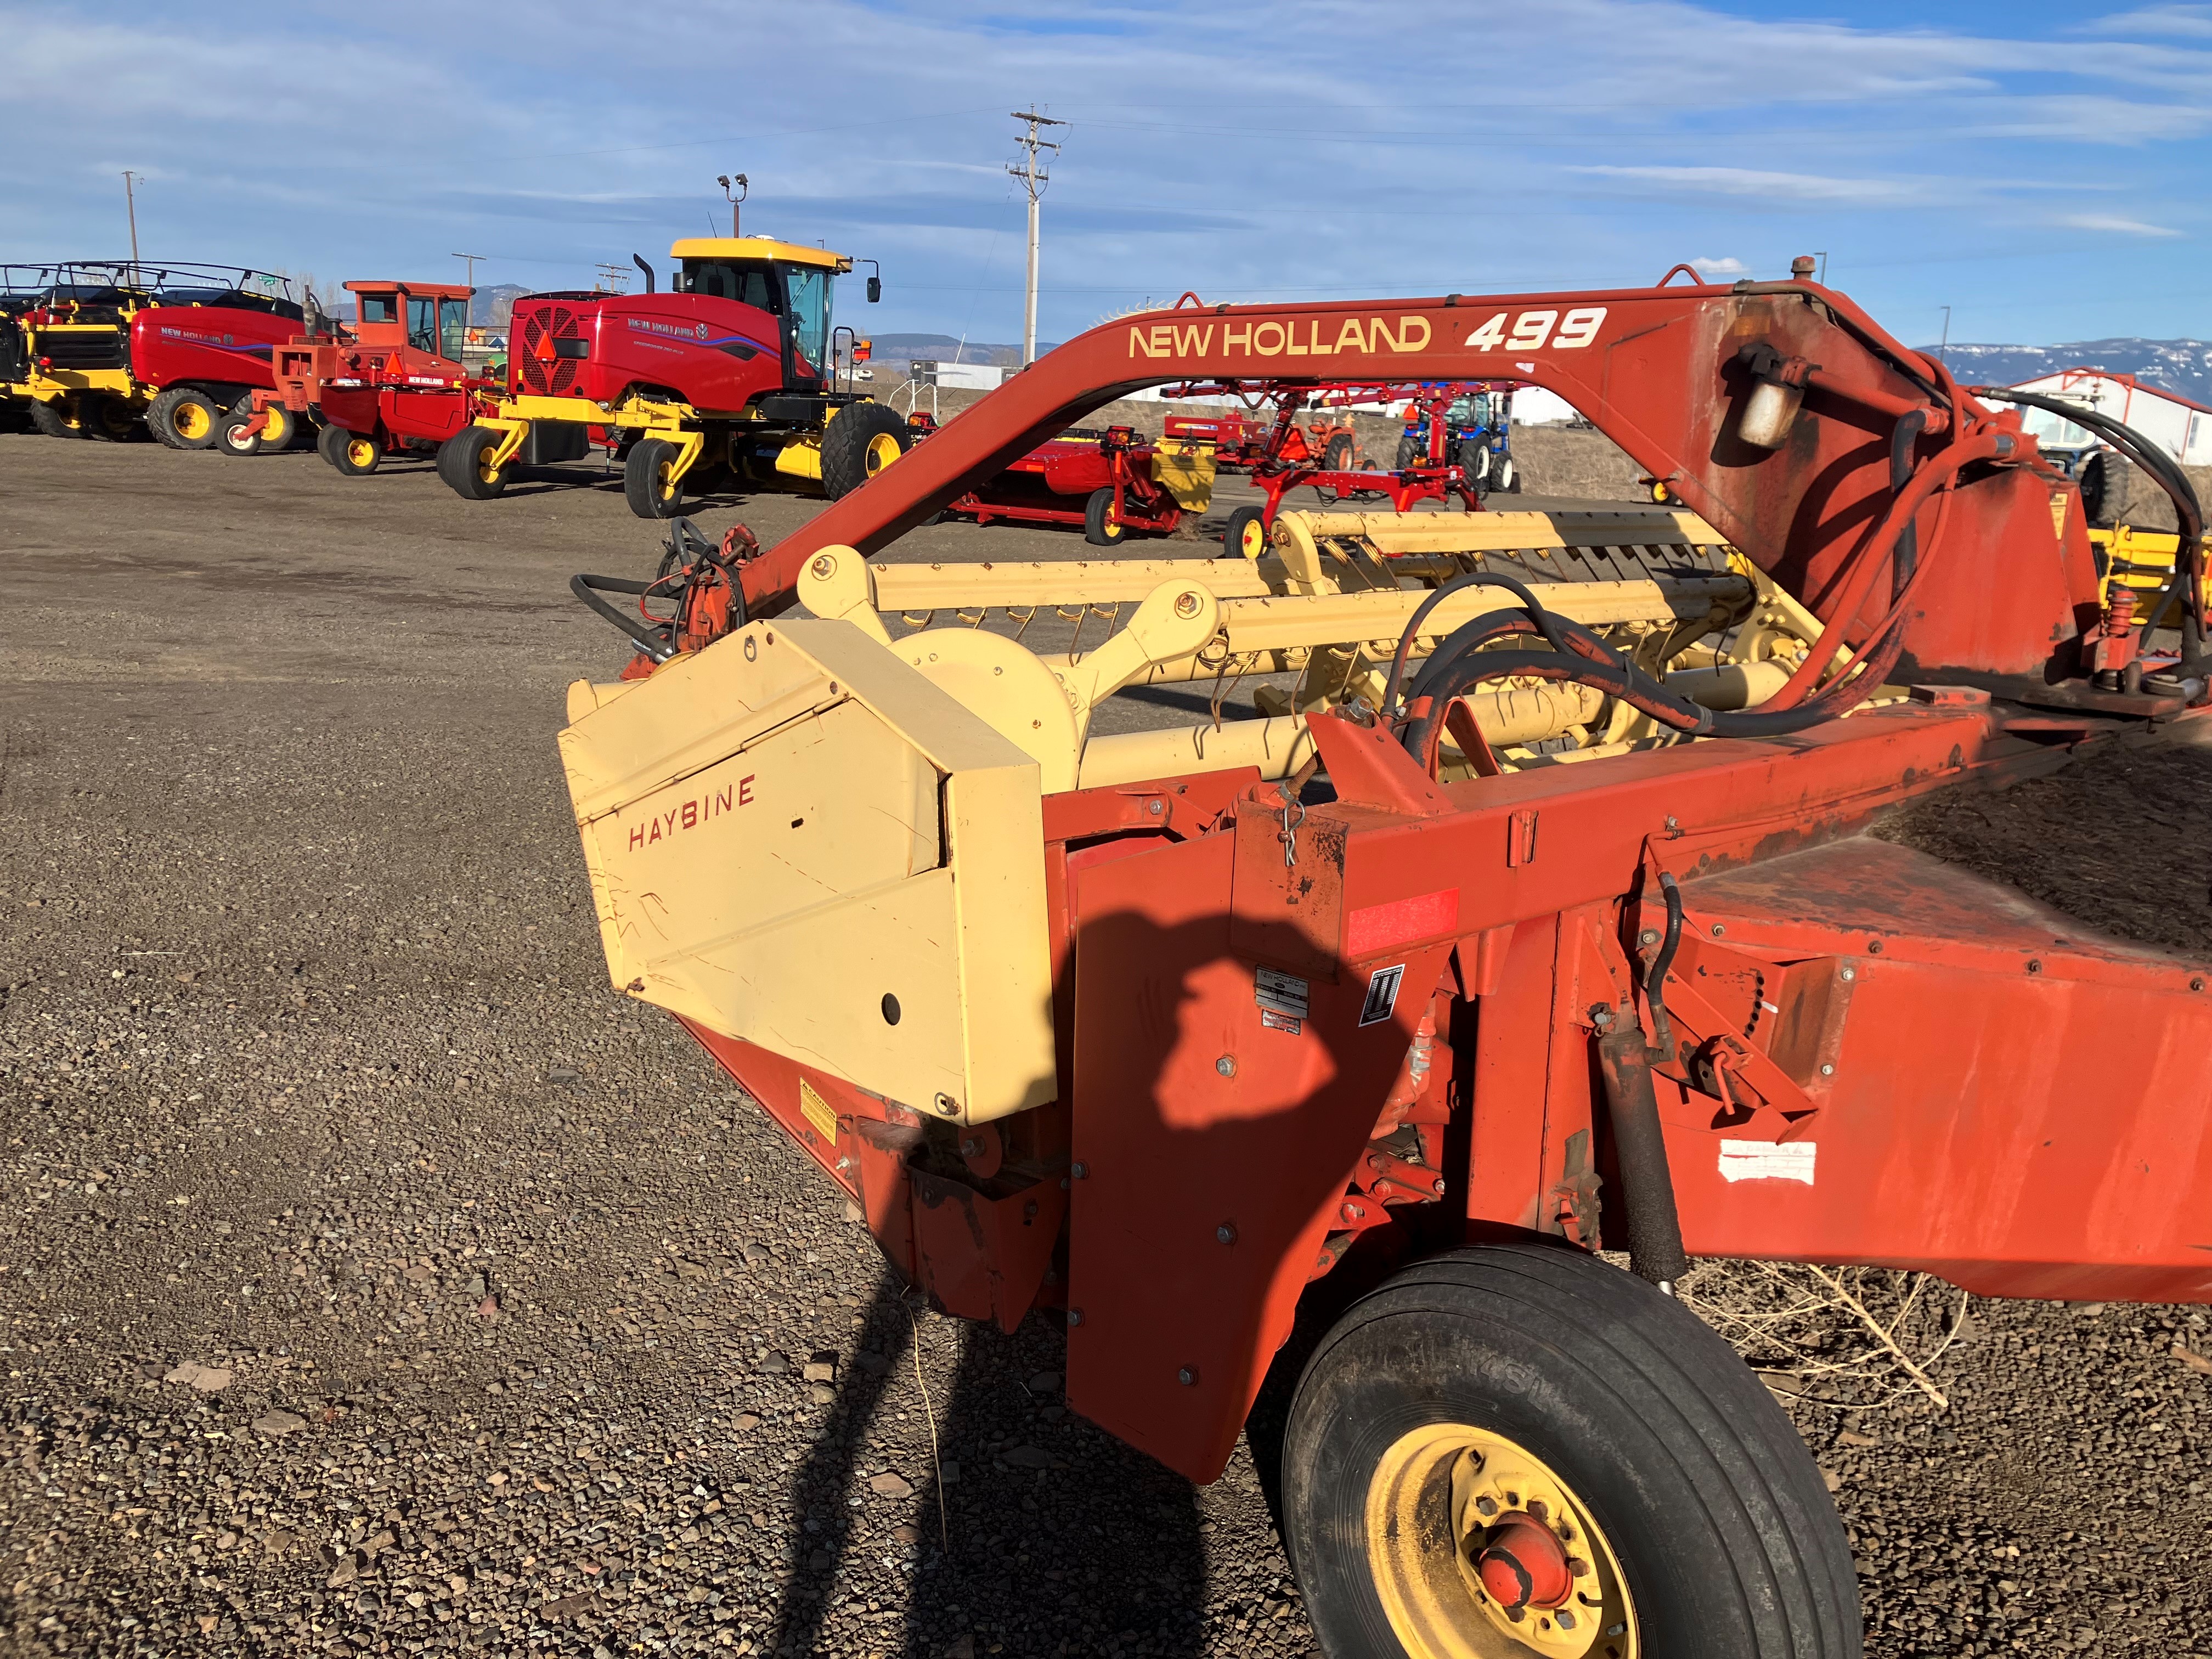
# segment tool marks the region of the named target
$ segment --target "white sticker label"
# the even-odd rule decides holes
[[[1308,980],[1283,971],[1260,967],[1255,968],[1255,1001],[1260,1007],[1300,1020],[1310,1013],[1310,990]]]
[[[1394,1012],[1395,1000],[1405,969],[1403,963],[1376,969],[1371,975],[1358,1024],[1362,1027],[1389,1019]]]
[[[1718,1170],[1729,1183],[1749,1180],[1792,1180],[1811,1187],[1815,1182],[1817,1143],[1810,1141],[1782,1143],[1723,1139],[1719,1147]]]

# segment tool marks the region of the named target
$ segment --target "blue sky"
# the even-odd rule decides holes
[[[1024,221],[1009,111],[1033,104],[1071,122],[1047,197],[1041,333],[1053,339],[1147,301],[1523,291],[1648,283],[1677,259],[1721,275],[1783,276],[1793,253],[1826,251],[1830,278],[1905,339],[1967,341],[2045,343],[2118,335],[2209,335],[2204,143],[2212,119],[2212,5],[1820,6],[1599,0],[1415,8],[1333,0],[954,7],[875,0],[662,0],[650,7],[544,0],[526,7],[176,4],[131,11],[0,0],[10,91],[0,110],[0,259],[126,250],[121,169],[139,170],[139,243],[149,258],[224,259],[316,276],[458,276],[454,252],[483,252],[478,282],[588,287],[594,266],[727,224],[716,173],[750,175],[746,227],[880,260],[886,303],[840,313],[866,330],[1019,338]]]

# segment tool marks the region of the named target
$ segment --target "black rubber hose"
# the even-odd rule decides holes
[[[1624,1020],[1597,1041],[1615,1155],[1626,1206],[1626,1227],[1632,1272],[1669,1294],[1688,1266],[1643,1032]]]
[[[673,645],[665,633],[651,629],[641,620],[632,617],[598,596],[601,592],[641,595],[653,592],[659,584],[580,574],[572,577],[570,585],[573,594],[630,637],[647,657],[655,663],[665,662],[675,654]]]
[[[1911,448],[1927,426],[1928,410],[1915,408],[1900,416],[1892,432],[1890,459],[1890,483],[1893,496],[1902,492],[1912,477],[1915,469]],[[1892,604],[1902,596],[1917,567],[1917,523],[1909,520],[1900,529],[1893,544]]]
[[[1661,945],[1644,979],[1645,999],[1651,1015],[1653,1048],[1663,1057],[1672,1058],[1673,1039],[1664,1006],[1664,981],[1679,948],[1683,924],[1683,908],[1677,884],[1671,873],[1662,872],[1659,880],[1668,918]]]
[[[2008,388],[1972,387],[1975,396],[2039,409],[2096,434],[2154,477],[2174,506],[2179,533],[2173,575],[2147,613],[2147,627],[2154,624],[2171,602],[2181,601],[2184,666],[2193,667],[2205,659],[2206,627],[2201,597],[2204,521],[2202,506],[2188,477],[2166,453],[2130,427],[2069,403]]]
[[[1564,620],[1546,611],[1526,584],[1501,573],[1477,572],[1462,575],[1431,592],[1416,610],[1401,635],[1383,690],[1382,714],[1392,714],[1413,641],[1417,638],[1419,626],[1443,599],[1470,586],[1489,586],[1505,589],[1519,599],[1555,651],[1565,654],[1568,650],[1559,623]],[[1607,647],[1602,647],[1609,659],[1617,659]]]

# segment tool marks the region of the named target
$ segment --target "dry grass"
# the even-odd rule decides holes
[[[1773,1391],[1803,1404],[1856,1413],[1881,1410],[1917,1395],[1940,1412],[1950,1404],[1940,1380],[1940,1363],[1967,1328],[1969,1297],[1931,1275],[1886,1269],[1729,1261],[1699,1262],[1678,1286],[1680,1298],[1737,1348]]]

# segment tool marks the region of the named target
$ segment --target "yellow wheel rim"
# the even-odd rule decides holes
[[[366,468],[375,460],[377,453],[374,445],[368,440],[356,438],[348,441],[345,453],[349,465],[360,468]]]
[[[1408,1432],[1385,1451],[1370,1481],[1364,1513],[1370,1566],[1379,1599],[1395,1633],[1413,1659],[1641,1659],[1638,1623],[1618,1557],[1580,1498],[1547,1465],[1507,1437],[1469,1425],[1438,1423]],[[1518,1606],[1501,1599],[1485,1573],[1511,1584]],[[1534,1571],[1508,1571],[1518,1553]]]
[[[196,441],[204,438],[212,427],[211,418],[205,406],[192,401],[179,403],[172,413],[172,429],[181,438]]]
[[[268,412],[268,422],[262,434],[264,447],[273,449],[283,448],[290,436],[292,430],[290,416],[281,406],[272,406]]]
[[[1267,544],[1267,530],[1263,521],[1255,518],[1245,521],[1240,534],[1239,550],[1243,557],[1255,560],[1265,551]]]
[[[865,451],[864,462],[866,474],[871,477],[898,459],[902,452],[895,435],[886,433],[877,434],[871,438]]]
[[[655,486],[659,499],[665,502],[675,499],[678,490],[678,482],[673,462],[665,460],[656,468]]]

